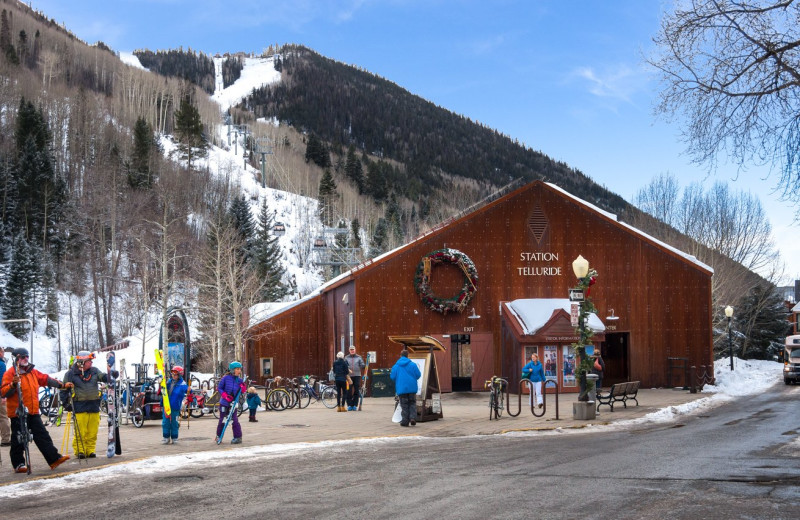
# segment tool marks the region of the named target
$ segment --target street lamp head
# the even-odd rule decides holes
[[[581,254],[572,262],[573,271],[576,277],[580,279],[586,277],[589,271],[589,263]]]
[[[733,314],[734,309],[730,306],[726,306],[725,310],[724,310],[726,318],[730,318],[734,315]]]

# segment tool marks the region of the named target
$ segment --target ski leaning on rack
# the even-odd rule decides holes
[[[106,392],[108,416],[108,436],[107,457],[110,458],[115,455],[121,455],[122,452],[119,434],[119,422],[117,409],[118,405],[115,379],[112,373],[115,360],[115,355],[111,352],[107,354],[107,381]]]
[[[32,440],[32,435],[29,430],[27,419],[28,413],[27,408],[24,404],[22,390],[20,381],[17,385],[18,402],[17,417],[19,421],[18,440],[24,447],[24,452],[25,466],[27,469],[27,474],[31,474],[30,454],[29,445]],[[20,376],[19,366],[16,357],[14,359],[14,367],[15,375]]]
[[[162,376],[160,385],[161,387],[163,409],[163,413],[167,417],[171,417],[171,410],[167,386],[167,381],[168,375],[166,371],[165,360],[160,349],[156,349],[155,354],[157,367]]]
[[[232,417],[236,412],[236,407],[238,403],[241,392],[241,387],[240,387],[229,406],[228,415],[226,419],[220,434],[216,441],[218,445],[222,442],[225,432],[230,422]]]

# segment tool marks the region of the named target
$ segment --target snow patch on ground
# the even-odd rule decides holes
[[[580,433],[590,430],[614,431],[623,430],[632,426],[673,422],[681,417],[704,413],[722,404],[743,396],[760,394],[775,384],[782,382],[782,363],[772,361],[735,359],[734,371],[730,371],[730,359],[720,359],[715,362],[716,386],[705,386],[702,393],[708,396],[683,404],[666,407],[639,418],[607,424],[588,424],[585,428],[575,429],[556,429],[551,433]],[[511,432],[506,435],[522,436],[539,435],[545,432]]]

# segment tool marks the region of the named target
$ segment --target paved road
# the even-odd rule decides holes
[[[641,426],[625,431],[603,430],[439,438],[404,438],[315,444],[299,451],[255,454],[254,450],[228,451],[216,461],[193,461],[191,454],[182,455],[171,472],[155,468],[151,475],[126,475],[117,467],[109,469],[114,480],[97,478],[81,484],[80,492],[70,486],[68,479],[37,481],[37,494],[17,495],[12,485],[2,503],[3,511],[13,511],[27,518],[76,517],[98,506],[109,518],[140,518],[144,515],[199,518],[490,518],[553,518],[678,519],[717,518],[800,519],[800,387],[779,386],[757,397],[747,398],[671,424]],[[82,499],[107,495],[102,504]]]

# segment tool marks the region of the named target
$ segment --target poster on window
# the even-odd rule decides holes
[[[574,351],[571,346],[563,345],[563,387],[576,387],[576,377],[575,373],[576,369],[576,359]]]
[[[524,351],[524,357],[522,361],[522,365],[524,366],[531,361],[531,356],[534,354],[539,354],[537,346],[525,346]]]
[[[553,345],[546,345],[544,348],[544,361],[543,359],[546,380],[552,380],[557,382],[557,368],[558,364],[557,359],[557,346]]]

